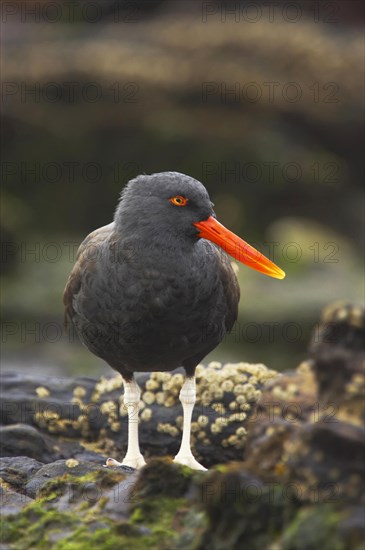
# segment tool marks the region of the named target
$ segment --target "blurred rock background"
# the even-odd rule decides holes
[[[362,300],[363,109],[362,32],[364,17],[361,1],[195,2],[154,1],[142,2],[89,1],[64,3],[43,1],[2,2],[2,243],[3,367],[49,374],[102,374],[111,370],[81,347],[75,336],[62,335],[62,290],[74,261],[77,246],[89,231],[111,221],[120,191],[127,181],[138,174],[170,170],[181,171],[199,179],[207,186],[220,221],[268,255],[288,273],[284,281],[271,280],[240,265],[239,275],[242,292],[239,320],[232,335],[206,360],[265,362],[272,369],[283,370],[305,358],[306,342],[324,304],[337,299]]]

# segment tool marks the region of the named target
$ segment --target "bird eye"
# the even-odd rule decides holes
[[[182,196],[175,196],[170,199],[170,202],[176,206],[184,206],[188,203],[186,202],[189,200]]]

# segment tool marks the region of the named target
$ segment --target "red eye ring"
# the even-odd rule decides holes
[[[186,206],[186,205],[188,201],[189,200],[184,197],[179,195],[171,198],[170,197],[170,201],[173,205],[178,206]]]

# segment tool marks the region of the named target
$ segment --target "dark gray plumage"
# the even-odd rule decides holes
[[[90,351],[103,359],[127,381],[132,379],[133,371],[168,371],[180,366],[184,367],[188,376],[194,375],[196,365],[221,341],[236,319],[240,292],[237,280],[227,255],[211,241],[197,237],[199,232],[193,224],[215,215],[206,189],[198,180],[175,172],[165,172],[160,174],[142,175],[130,181],[123,191],[115,215],[114,222],[91,233],[80,246],[76,263],[71,273],[64,292],[65,317],[74,323],[82,341]],[[187,205],[181,209],[169,202],[174,195],[188,198]]]

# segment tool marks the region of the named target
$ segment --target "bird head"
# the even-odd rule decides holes
[[[222,225],[216,218],[208,192],[202,183],[193,178],[177,172],[163,172],[150,175],[141,175],[129,182],[122,192],[120,201],[115,216],[116,226],[120,228],[123,234],[137,235],[150,242],[158,240],[167,242],[178,239],[179,243],[191,246],[198,239],[206,239],[214,243],[226,251],[229,255],[252,268],[272,277],[281,279],[285,277],[285,273],[277,266],[253,247]]]

